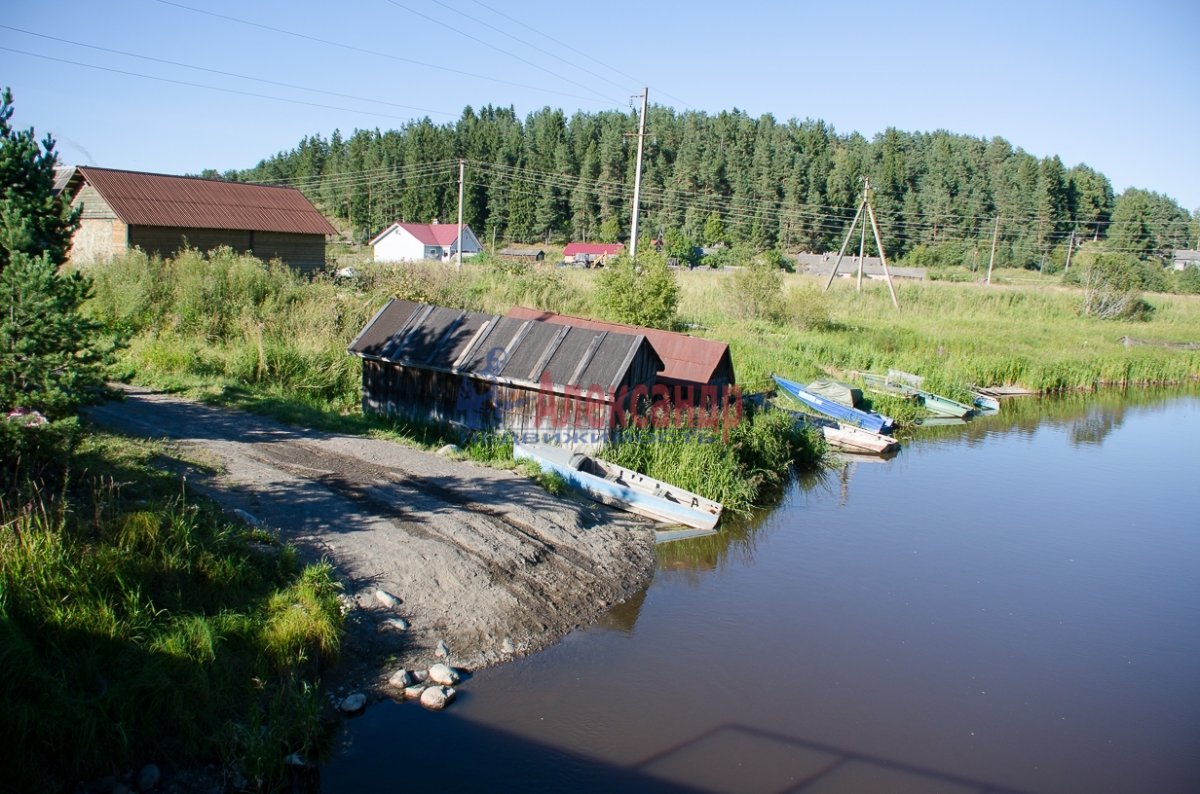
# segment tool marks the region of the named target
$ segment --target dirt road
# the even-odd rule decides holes
[[[91,409],[88,416],[99,426],[137,436],[167,440],[185,459],[212,461],[219,474],[190,473],[188,481],[230,511],[239,510],[299,548],[307,559],[329,558],[357,605],[349,615],[347,644],[338,678],[348,683],[377,686],[396,666],[423,667],[434,662],[438,640],[448,643],[453,664],[472,670],[542,648],[576,627],[590,623],[610,607],[635,595],[647,583],[654,566],[652,529],[626,516],[589,503],[554,498],[524,476],[449,459],[385,441],[299,429],[240,411],[209,406],[142,389],[129,388],[125,399]],[[376,588],[401,598],[400,606],[389,609],[376,599]],[[405,631],[383,621],[396,616],[410,622]]]

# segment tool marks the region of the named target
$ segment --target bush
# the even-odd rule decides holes
[[[610,261],[599,275],[595,300],[600,314],[609,321],[658,328],[669,329],[674,326],[679,299],[679,286],[663,255],[655,252],[648,252],[640,255],[636,262],[623,253]]]
[[[773,321],[780,321],[783,316],[783,278],[781,269],[771,256],[759,255],[750,260],[745,267],[735,273],[730,281],[731,302],[736,312],[746,319],[757,319]]]
[[[1084,290],[1084,295],[1081,310],[1084,315],[1102,319],[1147,320],[1154,309],[1143,299],[1142,290],[1146,272],[1141,263],[1132,255],[1098,253],[1089,257],[1079,276]]]

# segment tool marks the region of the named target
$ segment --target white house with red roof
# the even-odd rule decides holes
[[[375,262],[424,261],[428,260],[446,261],[455,256],[459,246],[458,224],[441,224],[436,221],[429,224],[395,222],[387,227],[369,242],[373,249]],[[462,228],[462,255],[467,256],[480,252],[482,247],[472,230],[465,223]]]

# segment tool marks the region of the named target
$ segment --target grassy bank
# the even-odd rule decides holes
[[[212,763],[252,784],[271,789],[287,783],[285,759],[290,753],[312,754],[320,735],[318,672],[338,655],[341,617],[336,587],[328,565],[301,567],[293,549],[277,545],[270,535],[228,523],[215,508],[188,491],[184,480],[158,469],[158,448],[99,433],[83,436],[57,478],[44,479],[40,488],[15,483],[0,496],[0,703],[0,767],[15,791],[55,791],[78,781],[121,772],[151,761],[166,766]]]
[[[360,265],[353,279],[307,281],[282,268],[224,250],[205,255],[190,250],[168,261],[135,253],[94,271],[97,292],[89,307],[94,316],[128,336],[119,374],[153,386],[182,390],[322,429],[384,434],[431,446],[453,440],[435,429],[396,425],[360,415],[359,362],[344,351],[348,343],[390,296],[501,314],[514,304],[598,316],[597,272],[483,260],[464,264]],[[1024,271],[998,271],[995,286],[945,281],[897,283],[900,310],[893,309],[885,284],[869,281],[860,294],[847,279],[824,293],[822,281],[802,275],[785,275],[780,283],[742,278],[736,271],[678,270],[680,327],[730,343],[739,382],[747,393],[770,388],[772,371],[801,380],[896,368],[924,375],[933,390],[964,400],[968,385],[1018,384],[1038,390],[1090,389],[1100,385],[1183,383],[1200,376],[1200,352],[1156,347],[1124,347],[1121,336],[1160,341],[1200,340],[1200,296],[1148,294],[1153,310],[1143,321],[1103,321],[1081,315],[1081,291],[1040,275],[1033,283],[1007,283],[1026,275]],[[651,474],[742,508],[765,498],[792,462],[812,459],[815,441],[801,439],[783,456],[756,435],[779,434],[780,428],[755,420],[738,448],[754,454],[716,449],[679,453],[680,444],[639,444],[608,453]],[[878,409],[904,420],[917,409],[886,396],[874,398]],[[476,443],[469,453],[478,460],[502,460],[507,453],[494,444]],[[746,289],[775,289],[776,295],[746,294]]]

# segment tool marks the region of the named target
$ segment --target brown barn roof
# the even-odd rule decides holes
[[[392,299],[365,327],[348,348],[348,352],[364,357],[416,368],[462,373],[485,379],[542,387],[547,379],[554,388],[616,389],[636,356],[644,349],[658,367],[660,358],[641,333],[537,322]]]
[[[249,230],[286,233],[332,235],[337,233],[329,222],[298,189],[186,177],[79,166],[75,172],[97,190],[122,222],[132,226]]]
[[[518,306],[506,313],[508,317],[628,334],[645,335],[666,366],[659,374],[659,381],[688,384],[735,383],[731,358],[727,343],[663,330],[602,321],[554,313]]]

